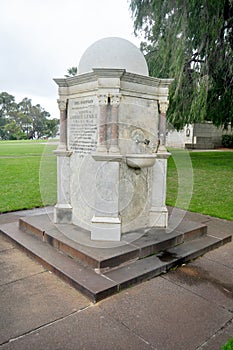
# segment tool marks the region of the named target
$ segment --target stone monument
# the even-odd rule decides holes
[[[231,241],[231,235],[215,231],[208,234],[206,225],[183,219],[184,211],[175,210],[176,215],[170,214],[168,223],[168,212],[165,204],[166,194],[166,174],[168,153],[165,146],[166,126],[166,112],[168,104],[168,90],[171,80],[149,77],[146,62],[140,51],[128,41],[118,38],[108,38],[95,42],[83,55],[79,64],[79,72],[77,76],[64,79],[54,79],[59,87],[60,131],[60,142],[56,151],[58,184],[57,193],[57,203],[54,209],[54,221],[49,213],[29,215],[9,224],[1,225],[0,230],[48,269],[52,271],[83,293],[94,303],[137,283],[147,280],[196,258],[204,253]]]
[[[172,80],[149,77],[147,65],[144,57],[138,48],[128,41],[120,38],[105,38],[96,42],[86,50],[80,60],[77,76],[55,80],[59,88],[59,96],[58,103],[60,111],[60,142],[56,151],[58,180],[57,201],[54,211],[54,222],[58,224],[73,224],[90,231],[92,240],[120,241],[123,234],[137,229],[151,227],[167,227],[168,213],[165,203],[166,195],[166,173],[168,153],[165,147],[166,121],[166,112],[168,105],[168,89]]]

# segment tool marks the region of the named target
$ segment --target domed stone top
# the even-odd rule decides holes
[[[146,61],[143,55],[139,49],[133,44],[127,40],[121,38],[115,37],[109,37],[97,41],[89,47],[87,49],[82,56],[80,60],[78,70],[79,74],[91,72],[93,68],[107,68],[124,69],[128,72],[147,76],[149,75]]]

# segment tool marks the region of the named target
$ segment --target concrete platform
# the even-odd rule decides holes
[[[92,241],[90,233],[74,225],[54,224],[49,214],[44,213],[21,218],[16,222],[0,225],[0,232],[12,240],[22,249],[35,258],[44,266],[55,273],[83,293],[93,302],[97,302],[126,288],[166,272],[175,267],[183,264],[201,255],[230,241],[232,236],[228,234],[212,235],[207,233],[207,225],[187,220],[183,220],[176,225],[172,224],[165,229],[152,227],[123,234],[121,242],[108,242]]]
[[[169,350],[173,349],[198,350],[220,350],[223,344],[233,336],[233,281],[232,277],[233,269],[233,242],[224,245],[185,265],[170,271],[155,278],[125,290],[95,304],[92,303],[78,291],[67,284],[36,261],[17,249],[16,245],[5,236],[0,235],[0,279],[2,284],[0,288],[0,350],[27,350],[62,349],[66,350],[87,349],[99,350],[106,349],[146,349]],[[233,222],[179,210],[178,214],[191,221],[204,224],[208,223],[208,227],[212,233],[224,236],[233,234]],[[0,214],[0,224],[18,221],[18,217],[31,215],[30,211]],[[40,213],[37,209],[33,214]]]

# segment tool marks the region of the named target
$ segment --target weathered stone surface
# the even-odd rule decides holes
[[[205,257],[197,260],[185,266],[181,267],[175,271],[171,271],[163,277],[170,281],[179,285],[184,288],[196,293],[207,300],[211,303],[221,306],[228,310],[233,311],[233,269],[213,261],[208,260],[205,255]]]
[[[79,349],[104,350],[116,349],[123,350],[149,350],[151,347],[148,342],[141,338],[136,334],[130,331],[125,325],[118,322],[110,315],[96,306],[94,306],[69,316],[57,322],[55,322],[46,327],[45,327],[3,346],[1,349],[22,350],[48,350],[52,349],[75,350]]]
[[[17,249],[7,249],[7,250],[0,252],[0,285],[2,285],[28,277],[45,271],[43,267],[31,259],[25,254],[21,252]],[[0,241],[2,245],[2,238]]]
[[[232,254],[233,256],[233,242],[232,242],[228,244],[227,245],[226,247],[222,247],[215,251],[211,252],[208,253],[205,257],[210,260],[215,262],[220,263],[232,269],[233,267]]]
[[[113,316],[115,320],[124,323],[129,329],[148,341],[154,348],[161,350],[179,349],[180,350],[192,350],[196,349],[229,321],[232,319],[232,313],[211,303],[199,296],[161,277],[156,278],[110,298],[100,303],[100,307]]]
[[[0,331],[0,344],[5,342],[22,334],[29,332],[34,329],[68,315],[73,312],[90,305],[90,303],[87,299],[49,272],[46,272],[32,276],[24,278],[13,283],[0,286],[1,304]]]
[[[0,214],[0,224],[4,224],[9,223],[14,221],[18,221],[18,220],[20,217],[20,215],[18,215],[15,213],[9,213],[5,214]]]
[[[5,238],[1,233],[0,235],[0,252],[3,251],[7,250],[8,249],[12,249],[14,247],[10,241]]]

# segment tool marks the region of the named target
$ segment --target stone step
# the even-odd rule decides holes
[[[231,241],[231,237],[226,237],[222,240],[212,236],[206,236],[193,241],[189,241],[173,248],[152,256],[134,262],[129,265],[120,267],[104,274],[106,276],[117,283],[119,290],[129,287],[140,282],[157,276],[163,273],[165,273],[172,268],[179,266],[192,260],[204,254],[209,251],[219,247],[228,242]]]
[[[89,298],[94,303],[111,295],[123,289],[166,272],[171,268],[187,262],[201,255],[230,241],[232,237],[225,235],[224,239],[211,236],[204,236],[185,242],[170,249],[165,250],[157,255],[150,256],[130,263],[125,266],[121,266],[103,273],[97,273],[95,269],[83,265],[52,246],[47,242],[40,240],[37,236],[20,230],[16,222],[11,224],[1,225],[0,232],[9,238],[28,254],[35,258],[44,266],[49,270],[55,273],[73,286]]]
[[[46,268],[53,272],[88,297],[94,303],[111,295],[117,292],[118,288],[117,283],[102,275],[98,274],[93,270],[84,266],[73,259],[54,248],[46,242],[44,242],[34,235],[25,232],[19,229],[17,223],[9,223],[11,224],[1,225],[0,232],[12,240],[15,244],[29,255],[34,258]]]
[[[161,251],[171,248],[188,240],[198,238],[207,234],[207,226],[190,222],[184,222],[174,229],[155,228],[143,229],[128,233],[122,236],[121,242],[109,242],[105,243],[101,242],[91,241],[90,236],[90,232],[74,225],[55,225],[46,214],[32,217],[22,218],[19,221],[19,228],[25,232],[35,234],[43,240],[49,243],[49,244],[86,265],[96,269],[103,270],[110,269],[133,260],[137,260],[160,252]]]

